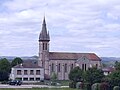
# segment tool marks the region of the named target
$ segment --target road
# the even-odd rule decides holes
[[[68,88],[68,86],[54,86],[42,85],[23,85],[19,86],[11,85],[0,84],[0,88],[34,88],[32,87],[40,88],[44,87],[53,88],[55,87],[60,88],[64,87]]]

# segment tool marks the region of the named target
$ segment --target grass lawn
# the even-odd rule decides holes
[[[69,86],[69,80],[59,80],[56,82],[61,83],[62,86]]]
[[[46,83],[55,82],[62,84],[60,85],[63,86],[69,86],[69,82],[71,81],[67,80],[60,80],[52,81],[48,80],[50,81],[45,81]]]
[[[79,90],[77,89],[65,88],[36,88],[28,89],[30,88],[26,89],[15,89],[17,88],[13,89],[5,89],[1,88],[0,90]]]

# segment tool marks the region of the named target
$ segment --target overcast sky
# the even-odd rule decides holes
[[[99,56],[113,56],[120,57],[120,0],[0,0],[0,56],[29,56],[38,55],[38,40],[39,34],[41,30],[41,26],[44,15],[45,15],[47,24],[47,29],[49,30],[51,39],[50,44],[50,51],[69,52],[73,52],[88,53],[93,52],[97,54]]]

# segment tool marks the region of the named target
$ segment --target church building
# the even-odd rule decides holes
[[[94,67],[101,68],[101,59],[94,53],[80,53],[62,52],[51,52],[49,51],[50,43],[50,39],[49,32],[47,30],[45,18],[44,17],[42,25],[42,29],[39,36],[39,57],[37,62],[31,62],[31,64],[25,63],[18,65],[12,68],[11,75],[11,77],[12,79],[19,78],[24,81],[24,80],[29,81],[33,81],[46,79],[50,79],[50,77],[54,72],[57,76],[58,80],[66,80],[70,79],[68,77],[70,70],[77,66],[79,66],[82,70],[86,71],[89,68]],[[32,72],[32,76],[31,74]],[[19,74],[21,75],[18,75]],[[25,74],[27,75],[24,75]]]

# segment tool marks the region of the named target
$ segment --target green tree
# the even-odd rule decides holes
[[[119,86],[120,84],[120,70],[117,70],[113,72],[108,76],[110,79],[110,83],[114,86]]]
[[[11,62],[11,66],[13,67],[17,65],[18,64],[24,63],[23,62],[23,60],[21,58],[17,57]]]
[[[69,79],[72,81],[77,82],[81,81],[81,80],[83,76],[83,70],[82,70],[78,67],[76,67],[70,71],[69,75]]]
[[[0,60],[0,71],[7,72],[9,73],[11,69],[10,62],[5,58],[4,58]]]
[[[102,70],[100,69],[98,69],[94,67],[93,68],[89,68],[85,73],[84,75],[84,79],[89,83],[92,84],[96,83],[100,83],[102,79],[103,77],[104,79],[104,74]]]
[[[4,58],[0,60],[0,81],[3,81],[8,80],[10,71],[11,69],[10,62],[5,58]]]
[[[9,78],[9,73],[4,71],[0,71],[0,81],[7,81]]]
[[[120,70],[120,62],[116,61],[115,64],[115,68],[116,70]]]
[[[51,80],[53,81],[57,80],[57,75],[54,71],[51,76]]]

